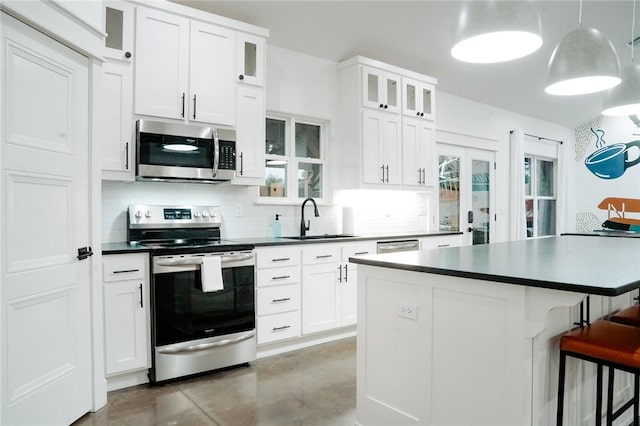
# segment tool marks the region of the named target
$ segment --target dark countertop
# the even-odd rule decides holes
[[[266,246],[276,246],[302,244],[335,243],[351,242],[373,240],[399,240],[454,235],[460,235],[463,233],[457,232],[416,233],[408,234],[384,234],[372,236],[360,236],[335,238],[299,240],[283,238],[265,237],[233,238],[224,238],[228,241],[244,244],[251,244],[257,247]],[[103,243],[102,248],[102,254],[112,254],[138,252],[151,252],[150,248],[139,245],[132,245],[126,242],[116,242],[114,243]]]
[[[580,234],[557,237],[471,246],[444,248],[435,250],[407,252],[362,256],[349,259],[353,263],[397,269],[477,279],[607,296],[615,296],[640,287],[640,240],[633,238],[586,238]]]

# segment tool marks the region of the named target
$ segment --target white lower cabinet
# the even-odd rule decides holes
[[[150,367],[149,289],[148,266],[148,253],[142,253],[106,255],[103,258],[103,276],[105,339],[105,375],[110,376]]]
[[[457,247],[462,245],[462,240],[461,235],[446,235],[442,236],[434,236],[430,237],[420,238],[420,250],[427,250],[439,248],[453,247]]]
[[[297,246],[256,248],[257,263],[256,274],[256,286],[257,344],[264,344],[299,337],[301,333],[300,311],[301,303],[300,248]]]

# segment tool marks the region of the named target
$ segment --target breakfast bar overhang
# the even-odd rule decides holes
[[[558,354],[557,345],[559,335],[570,329],[578,316],[578,305],[588,294],[598,297],[592,310],[597,318],[630,302],[629,292],[640,287],[640,239],[575,236],[549,238],[433,250],[374,255],[351,258],[358,266],[357,423],[363,425],[413,424],[418,425],[539,425],[555,423]],[[568,424],[578,424],[593,416],[593,371],[577,362],[568,366],[566,414]],[[620,400],[627,397],[626,380],[620,380]]]

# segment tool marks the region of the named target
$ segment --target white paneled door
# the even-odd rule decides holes
[[[69,424],[91,409],[90,284],[90,260],[78,260],[78,248],[89,244],[88,157],[88,59],[6,14],[1,12],[2,95],[1,100],[2,116],[0,137],[2,229],[0,241],[1,273],[1,366],[2,398],[0,425],[56,425]]]

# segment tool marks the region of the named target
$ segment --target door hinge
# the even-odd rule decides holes
[[[84,260],[93,255],[93,252],[91,247],[82,247],[77,249],[78,254],[77,257],[78,260]]]
[[[498,169],[497,168],[496,162],[494,160],[494,170]]]

